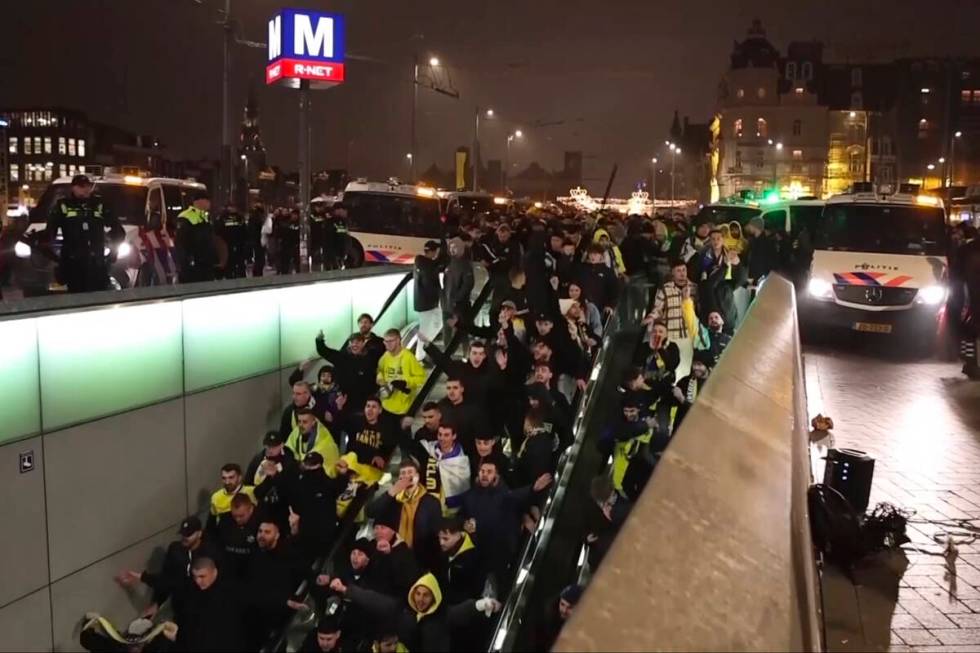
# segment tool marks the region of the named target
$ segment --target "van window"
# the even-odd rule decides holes
[[[815,234],[815,246],[825,250],[938,256],[945,255],[945,227],[944,212],[940,209],[925,207],[877,205],[844,204],[840,205],[829,205],[825,208],[820,227]]]
[[[353,191],[344,194],[344,205],[347,210],[349,227],[352,231],[414,237],[439,238],[443,229],[438,199],[420,198],[389,194]]]
[[[787,212],[783,209],[765,212],[762,217],[767,231],[776,232],[785,232],[786,226],[786,220]]]

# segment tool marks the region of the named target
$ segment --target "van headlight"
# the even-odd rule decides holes
[[[833,296],[833,288],[832,284],[825,280],[817,278],[811,278],[808,284],[807,291],[810,296],[819,299],[831,299]]]
[[[124,241],[120,243],[117,249],[117,255],[120,259],[128,257],[132,252],[132,246],[128,242]]]
[[[939,305],[945,301],[947,297],[947,288],[943,285],[931,285],[920,289],[917,294],[916,298],[918,302],[926,305],[933,306]]]
[[[17,241],[14,246],[14,252],[17,257],[22,259],[26,259],[30,257],[32,252],[32,247],[26,243],[22,241]]]

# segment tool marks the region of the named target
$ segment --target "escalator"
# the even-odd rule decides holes
[[[604,330],[603,343],[575,419],[573,443],[560,460],[554,486],[545,506],[538,528],[526,545],[519,563],[514,587],[504,606],[490,645],[490,652],[536,650],[535,635],[545,615],[546,606],[553,605],[561,589],[587,573],[583,540],[589,528],[593,502],[590,493],[592,479],[603,470],[606,463],[596,444],[604,426],[614,420],[620,409],[618,384],[631,364],[637,343],[643,331],[641,323],[647,306],[651,285],[644,279],[634,279],[627,287],[616,311],[609,319]]]

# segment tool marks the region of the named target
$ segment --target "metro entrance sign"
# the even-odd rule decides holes
[[[298,89],[304,79],[309,83],[309,88],[327,88],[345,81],[344,46],[344,19],[342,15],[305,10],[283,9],[268,21],[268,63],[266,69],[266,84],[280,84]]]

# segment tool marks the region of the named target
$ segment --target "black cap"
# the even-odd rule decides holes
[[[637,392],[626,392],[623,397],[622,402],[622,408],[642,408],[644,401],[641,393]]]
[[[396,532],[399,532],[400,522],[400,510],[387,510],[373,520],[375,525],[385,526]]]
[[[714,357],[709,350],[695,350],[693,357],[692,362],[699,362],[709,368],[713,367],[716,363]]]
[[[305,465],[313,467],[314,466],[322,466],[324,462],[323,456],[319,452],[311,451],[305,455],[302,462]]]
[[[430,240],[425,243],[423,247],[424,251],[434,251],[439,249],[441,245],[438,241]]]
[[[202,523],[198,517],[193,515],[186,518],[180,525],[178,532],[179,535],[183,537],[188,537],[202,530]]]
[[[351,550],[359,550],[369,557],[375,554],[376,550],[374,543],[370,540],[366,538],[359,538],[352,544]]]
[[[574,606],[579,602],[584,591],[584,588],[580,585],[569,585],[564,588],[559,597]]]
[[[323,634],[333,634],[339,632],[341,629],[341,623],[339,618],[335,615],[324,615],[319,621],[317,627],[317,632]]]
[[[265,435],[263,439],[263,445],[267,447],[277,446],[283,444],[283,439],[279,432],[274,430],[269,430]]]
[[[554,320],[552,316],[544,312],[537,312],[534,317],[536,322],[550,322],[554,323]]]
[[[71,183],[72,186],[89,186],[93,184],[91,180],[87,175],[83,174],[78,174],[73,177]]]

